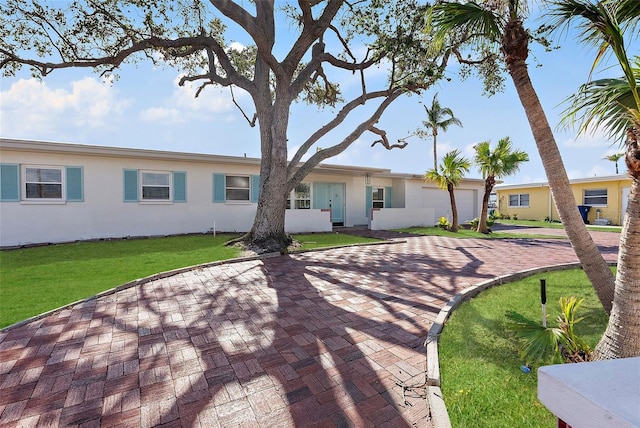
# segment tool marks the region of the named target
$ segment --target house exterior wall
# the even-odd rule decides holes
[[[587,215],[588,222],[593,224],[598,217],[606,219],[610,220],[612,225],[621,225],[624,213],[625,201],[623,196],[631,183],[631,179],[625,175],[611,176],[570,180],[572,189],[577,205],[587,205],[591,207]],[[552,220],[559,220],[557,209],[550,195],[550,191],[547,182],[533,185],[513,185],[497,186],[496,191],[498,198],[498,209],[500,213],[512,216],[517,215],[519,219],[542,220],[548,218]],[[607,197],[607,204],[594,204],[585,199],[585,191],[592,190],[603,190],[606,189]],[[509,196],[517,194],[529,194],[529,207],[509,207]]]
[[[260,159],[119,148],[0,139],[0,247],[99,239],[215,232],[247,232],[252,225],[256,212]],[[332,165],[321,165],[302,181],[310,184],[311,189],[318,184],[342,192],[343,225],[348,227],[371,225],[372,193],[374,188],[384,188],[384,212],[378,215],[378,227],[404,227],[435,224],[433,210],[424,211],[422,188],[433,186],[434,191],[447,194],[417,176],[406,174],[391,174],[389,170]],[[285,214],[285,230],[290,233],[319,232],[331,231],[336,222],[327,206],[316,206],[312,190],[311,209],[296,209],[292,192],[291,207]],[[33,197],[25,199],[25,186],[34,185],[25,183],[28,167],[29,171],[51,169],[62,171],[62,197],[46,200]],[[224,177],[230,175],[250,178],[250,199],[242,201],[225,200],[226,191]],[[141,182],[156,174],[169,177],[169,200],[141,200],[143,192],[149,192],[149,183],[143,186]],[[461,188],[473,189],[475,199],[481,186],[481,180],[465,180]],[[479,201],[473,200],[472,205],[479,208]]]
[[[2,150],[2,163],[57,166],[68,165],[81,165],[83,169],[83,202],[54,203],[33,201],[2,202],[2,215],[0,219],[1,246],[23,245],[35,243],[122,237],[164,235],[186,233],[202,233],[215,230],[219,232],[247,231],[251,227],[256,210],[256,203],[233,203],[214,204],[212,193],[212,173],[223,173],[249,175],[256,172],[256,167],[246,166],[212,165],[204,163],[137,158],[128,158],[33,152],[27,153]],[[186,171],[186,202],[123,202],[123,173],[124,169],[156,171]]]
[[[511,216],[516,216],[520,219],[537,220],[542,220],[548,217],[551,219],[559,220],[556,210],[555,205],[550,198],[550,193],[548,187],[538,187],[525,187],[503,190],[496,189],[498,204],[497,208],[500,213]],[[510,206],[509,201],[511,196],[517,195],[529,195],[529,201],[528,206]]]

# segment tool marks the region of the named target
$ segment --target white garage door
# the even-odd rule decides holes
[[[433,208],[435,211],[435,217],[436,221],[441,217],[446,217],[450,222],[452,217],[449,195],[447,191],[433,188],[422,188],[422,207],[427,208]],[[477,205],[476,199],[477,190],[456,189],[454,193],[456,198],[456,206],[458,211],[459,223],[463,224],[467,221],[476,217]]]
[[[626,188],[622,188],[622,203],[621,220],[620,224],[622,225],[628,204],[628,202],[630,194],[630,189],[631,188],[627,187]]]

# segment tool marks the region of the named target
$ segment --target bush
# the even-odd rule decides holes
[[[435,225],[438,227],[439,227],[444,230],[449,230],[451,226],[451,224],[447,219],[447,218],[443,216],[444,217],[440,217],[439,222]]]
[[[575,333],[575,325],[583,319],[575,316],[584,299],[577,300],[574,296],[570,297],[562,296],[559,301],[561,312],[556,321],[556,326],[545,326],[535,321],[529,319],[514,311],[507,311],[506,316],[509,321],[505,324],[509,330],[513,331],[521,343],[521,356],[526,363],[539,362],[547,363],[591,361],[591,350],[587,343]]]

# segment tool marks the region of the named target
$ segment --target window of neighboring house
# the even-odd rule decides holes
[[[36,167],[26,166],[24,169],[24,199],[31,200],[54,199],[63,200],[63,167]]]
[[[584,191],[584,205],[597,206],[606,206],[607,204],[608,197],[607,193],[607,189],[590,189]]]
[[[373,191],[372,195],[373,201],[373,208],[384,208],[384,188],[374,188]]]
[[[147,172],[143,171],[141,174],[142,200],[145,201],[157,200],[168,201],[171,199],[170,172]]]
[[[529,207],[529,194],[510,194],[509,197],[509,207]]]
[[[227,175],[225,178],[225,193],[227,201],[250,201],[250,176],[233,176]]]
[[[309,183],[299,183],[294,190],[294,198],[295,204],[294,202],[295,209],[311,209],[311,187]]]

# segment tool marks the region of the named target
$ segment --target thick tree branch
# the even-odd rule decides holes
[[[372,147],[379,143],[383,145],[386,149],[390,150],[394,148],[398,148],[402,149],[408,145],[408,142],[404,139],[398,139],[398,143],[394,144],[390,144],[388,140],[386,131],[380,129],[375,127],[376,126],[371,126],[368,130],[380,136],[382,138],[379,140],[377,140],[372,143],[371,146]]]
[[[387,91],[387,95],[370,117],[359,125],[340,143],[325,149],[319,150],[306,161],[303,165],[296,169],[299,162],[292,159],[288,167],[288,187],[289,191],[302,181],[318,164],[326,159],[337,155],[341,153],[345,150],[365,132],[368,130],[375,129],[374,124],[378,122],[383,113],[395,99],[402,95],[406,91],[397,89],[390,93]]]

